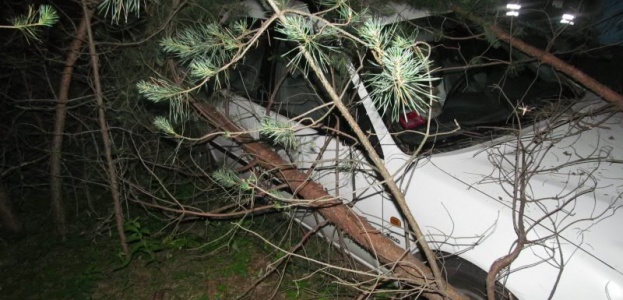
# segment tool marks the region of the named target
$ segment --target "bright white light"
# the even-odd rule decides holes
[[[573,25],[574,25],[573,19],[574,21],[575,16],[571,14],[563,14],[560,23],[564,24]]]
[[[506,11],[506,16],[508,16],[517,17],[519,14],[519,10],[521,9],[521,5],[517,4],[509,3],[506,5],[507,13]]]

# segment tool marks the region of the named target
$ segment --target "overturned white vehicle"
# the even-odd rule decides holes
[[[341,81],[344,100],[402,190],[431,247],[447,257],[447,277],[463,282],[458,287],[474,298],[479,299],[487,271],[496,260],[517,251],[518,255],[511,265],[499,274],[498,281],[518,299],[623,299],[623,233],[623,211],[618,209],[623,203],[623,114],[592,94],[577,92],[578,88],[547,68],[534,63],[514,64],[494,62],[521,60],[521,55],[508,47],[493,47],[482,36],[466,39],[469,30],[450,16],[424,16],[419,12],[404,10],[386,18],[385,23],[396,22],[401,30],[414,30],[437,25],[447,38],[437,40],[423,31],[417,36],[432,45],[429,54],[440,71],[433,75],[440,78],[431,85],[431,90],[439,99],[428,119],[421,111],[401,111],[397,120],[369,96],[374,91],[365,79],[376,74],[379,68],[366,57],[353,58],[346,66],[348,77]],[[274,121],[296,129],[296,144],[278,149],[282,157],[310,175],[333,195],[353,204],[353,209],[404,249],[417,253],[416,244],[405,237],[405,221],[345,122],[332,108],[316,78],[305,67],[305,62],[293,62],[294,48],[276,30],[265,36],[229,74],[229,88],[218,107],[221,113],[259,140],[262,123]],[[223,136],[212,141],[214,159],[225,165],[243,165],[250,160],[237,144]],[[346,241],[349,253],[371,267],[379,267],[374,257],[353,243]],[[311,212],[301,209],[294,216],[306,226],[313,227],[321,220]],[[332,226],[325,226],[322,234],[337,244],[338,238]],[[263,13],[259,5],[252,5],[256,17]]]

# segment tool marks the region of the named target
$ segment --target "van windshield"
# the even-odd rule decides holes
[[[401,28],[412,26],[414,31],[421,30],[425,25],[428,31],[438,30],[445,39],[427,41],[432,47],[431,58],[438,69],[432,76],[442,78],[435,86],[437,95],[441,95],[439,101],[439,107],[434,107],[428,127],[428,117],[419,112],[404,112],[398,121],[392,119],[385,113],[383,118],[395,141],[404,152],[411,154],[423,144],[422,153],[432,153],[452,151],[488,141],[503,135],[510,134],[521,125],[526,126],[535,121],[535,116],[547,108],[552,114],[552,108],[561,106],[559,100],[576,98],[571,86],[561,82],[548,67],[543,66],[534,61],[527,60],[502,45],[491,45],[482,34],[475,34],[473,30],[462,24],[454,23],[442,17],[431,17],[421,20],[400,23]],[[375,72],[376,67],[370,60],[366,60],[362,69],[365,75]],[[433,19],[443,18],[442,22]],[[434,24],[440,27],[434,29]]]

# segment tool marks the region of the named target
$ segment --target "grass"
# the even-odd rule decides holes
[[[145,247],[153,247],[152,251],[137,251],[128,263],[119,257],[118,239],[107,235],[72,234],[65,242],[48,232],[34,233],[23,236],[0,239],[1,246],[0,259],[0,294],[3,299],[155,299],[159,300],[180,299],[235,299],[251,287],[256,287],[243,299],[339,299],[344,295],[353,296],[320,274],[309,276],[316,271],[313,266],[303,261],[293,261],[258,284],[254,284],[278,254],[254,237],[235,231],[235,226],[228,222],[214,222],[207,224],[195,225],[184,233],[168,236],[163,233],[153,234],[162,224],[144,224],[138,219]],[[284,233],[275,230],[274,218],[261,221],[246,222],[245,226],[267,231],[282,238]],[[321,240],[316,242],[321,252],[329,245]],[[295,233],[289,232],[292,239],[296,239]],[[137,245],[142,241],[138,240],[133,244]]]
[[[50,235],[32,235],[19,240],[6,240],[10,245],[3,246],[2,263],[0,270],[0,276],[3,280],[0,286],[4,299],[87,299],[99,280],[103,278],[105,266],[111,258],[102,254],[115,250],[110,247],[111,243],[95,242],[86,242],[80,239],[73,239],[63,242]]]

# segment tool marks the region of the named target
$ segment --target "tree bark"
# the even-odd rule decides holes
[[[391,265],[395,264],[394,273],[404,280],[423,287],[423,295],[430,299],[466,299],[452,287],[446,284],[445,290],[441,291],[430,287],[435,279],[430,268],[395,244],[367,222],[365,218],[359,216],[341,202],[336,200],[328,200],[326,201],[316,201],[315,206],[324,218],[349,235],[349,237],[369,251],[376,254],[381,262]],[[305,199],[312,200],[332,199],[333,197],[326,192],[323,186],[309,179],[307,175],[297,169],[288,162],[284,160],[268,146],[254,140],[248,135],[243,134],[232,137],[243,149],[247,153],[256,158],[260,166],[269,170],[276,170],[273,174],[286,183],[292,191],[296,191],[298,195]],[[231,122],[212,107],[202,103],[193,102],[193,107],[210,123],[220,129],[231,132],[241,132],[244,131]]]
[[[623,96],[605,85],[596,80],[579,69],[550,53],[537,48],[510,34],[510,33],[496,25],[487,25],[482,19],[467,12],[458,7],[454,6],[452,10],[466,17],[477,24],[487,28],[497,35],[498,39],[507,43],[526,54],[537,59],[542,62],[552,66],[557,70],[565,74],[604,99],[614,104],[619,110],[623,110]]]
[[[76,35],[69,48],[61,80],[59,93],[55,108],[55,118],[53,138],[50,155],[50,178],[51,204],[53,215],[53,219],[58,233],[65,239],[68,231],[66,221],[66,216],[64,206],[61,171],[63,138],[69,93],[70,86],[72,81],[73,71],[75,63],[79,57],[86,33],[87,25],[87,21],[92,18],[94,11],[89,9],[88,13],[83,14],[81,22],[76,31]]]
[[[98,120],[104,148],[105,152],[107,170],[115,216],[116,225],[119,236],[121,246],[123,253],[127,256],[131,255],[129,249],[125,233],[123,210],[121,203],[118,179],[117,177],[118,171],[112,157],[112,144],[110,137],[109,130],[106,118],[105,107],[99,73],[99,67],[98,54],[96,50],[89,18],[87,18],[87,27],[89,52],[91,57],[91,65],[93,73],[93,80],[95,89],[94,94],[98,108]],[[86,2],[83,0],[82,3],[85,16],[89,13]]]

